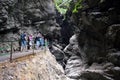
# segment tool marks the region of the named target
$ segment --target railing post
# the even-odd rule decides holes
[[[11,47],[10,58],[10,62],[12,62],[12,58],[13,50],[13,42],[11,40]]]
[[[47,50],[48,43],[47,39],[45,39],[45,54]]]
[[[33,54],[35,54],[34,49],[35,44],[33,43],[32,47],[33,51]]]

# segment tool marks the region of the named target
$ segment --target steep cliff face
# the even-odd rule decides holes
[[[21,33],[23,31],[27,32],[28,34],[40,31],[44,34],[46,34],[52,32],[52,33],[56,31],[58,31],[59,34],[59,29],[60,31],[59,25],[56,24],[55,16],[55,12],[56,13],[54,8],[54,4],[52,0],[45,0],[47,1],[41,0],[33,0],[35,1],[31,0],[0,0],[0,32],[1,36],[0,37],[3,37],[3,40],[4,38],[5,35],[5,39],[6,38],[5,34],[6,35],[10,33],[12,34],[8,36],[10,37],[9,38],[13,36],[15,34],[19,35],[19,33]],[[17,37],[16,35],[16,39],[18,39]],[[3,36],[2,35],[3,33]]]
[[[54,5],[52,0],[48,0],[44,1],[40,0],[33,0],[35,1],[31,0],[1,0],[0,3],[1,4],[0,9],[0,31],[9,30],[13,28],[18,29],[20,28],[32,26],[36,27],[40,28],[38,27],[42,28],[41,24],[46,23],[48,23],[49,26],[53,24],[54,22],[54,21],[52,22],[51,20],[54,20],[55,11],[54,9]]]
[[[120,67],[119,62],[120,58],[119,54],[119,39],[120,37],[118,36],[120,32],[120,10],[119,12],[120,7],[120,5],[119,7],[120,1],[118,0],[95,0],[97,1],[91,0],[73,0],[72,2],[71,9],[68,11],[70,15],[67,15],[71,21],[77,26],[76,34],[70,39],[70,43],[64,50],[68,58],[65,70],[67,75],[68,76],[75,80],[80,80],[78,79],[85,80],[119,80],[120,78],[120,77],[117,76],[120,74]]]
[[[119,12],[120,7],[119,5],[120,1],[117,0],[113,1],[112,0],[110,1],[106,0],[102,1],[100,0],[96,1],[88,0],[90,1],[84,0],[80,3],[82,7],[80,8],[78,8],[78,12],[74,14],[73,13],[75,21],[79,22],[75,24],[79,27],[80,34],[79,32],[78,40],[80,48],[84,51],[87,56],[88,60],[88,62],[92,63],[93,62],[98,62],[102,59],[99,59],[100,57],[104,57],[108,55],[109,51],[114,48],[114,49],[119,50],[119,46],[116,44],[119,44],[119,36],[118,38],[119,33],[120,19],[119,20],[120,14],[120,10]],[[99,55],[99,58],[98,57]]]
[[[56,24],[55,15],[56,13],[54,8],[54,4],[53,0],[22,0],[0,0],[0,40],[4,41],[9,40],[7,41],[15,40],[19,40],[21,32],[26,32],[28,35],[32,33],[34,35],[38,32],[40,32],[48,37],[50,37],[51,41],[53,38],[57,38],[60,34],[60,29],[59,25]],[[19,44],[15,44],[18,45],[14,47],[18,47]]]
[[[54,56],[48,51],[46,51],[46,54],[44,51],[40,51],[42,52],[35,54],[37,55],[32,55],[27,57],[21,58],[13,61],[13,63],[5,63],[1,65],[0,63],[0,80],[71,80],[65,76],[63,68],[57,63]]]

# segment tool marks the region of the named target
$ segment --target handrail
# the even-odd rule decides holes
[[[5,50],[11,47],[8,46],[6,47],[0,47],[0,51]]]
[[[10,48],[9,51],[11,53],[7,53],[9,54],[9,58],[10,62],[12,62],[14,54],[13,56],[13,46],[14,44],[12,43],[20,41],[18,40],[14,40],[8,41],[10,40],[6,41],[1,40],[3,41],[1,41],[0,39],[0,44],[2,42],[4,45],[4,42],[9,42],[9,46],[6,46]],[[35,44],[33,44],[32,47],[32,54],[36,54],[34,52],[35,46]],[[48,45],[47,39],[44,44],[45,44],[45,51]],[[2,46],[2,49],[0,46],[1,50],[0,51],[4,51],[8,49],[5,49],[6,48]],[[18,46],[18,48],[19,48],[19,47]],[[27,55],[28,55],[28,54],[27,53]],[[21,54],[21,56],[22,56],[22,55]],[[7,58],[8,60],[8,57]],[[4,49],[3,49],[3,48],[4,48]]]
[[[10,58],[10,62],[12,62],[13,52],[13,42],[18,42],[20,40],[10,40],[12,41],[8,40],[9,41],[5,40],[7,41],[1,40],[0,39],[0,43],[4,43],[3,44],[7,42],[9,42],[9,46],[10,50],[9,52],[11,53],[7,53],[10,55],[9,60]],[[0,51],[4,51],[7,50],[6,47],[2,47],[4,46],[0,47],[1,50]],[[8,46],[7,45],[7,47],[8,47]]]

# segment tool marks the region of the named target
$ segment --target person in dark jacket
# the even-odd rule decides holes
[[[25,32],[20,35],[21,45],[21,51],[26,50],[27,50],[27,36]]]

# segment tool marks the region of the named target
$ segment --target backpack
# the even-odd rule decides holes
[[[27,40],[25,39],[26,35],[25,34],[21,34],[21,40]]]

